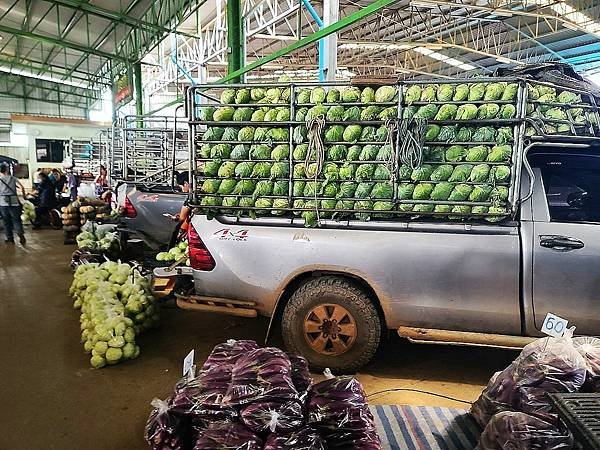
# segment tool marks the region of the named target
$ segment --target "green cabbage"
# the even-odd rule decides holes
[[[499,118],[506,119],[510,119],[515,117],[516,115],[516,108],[514,105],[510,104],[506,104],[501,106],[499,114]]]
[[[425,135],[425,140],[426,142],[435,141],[437,138],[440,132],[441,127],[439,125],[435,124],[430,124],[432,125],[428,125]]]
[[[220,141],[224,133],[225,129],[220,127],[211,127],[206,130],[206,131],[203,136],[203,139],[209,141]]]
[[[375,169],[375,165],[373,164],[362,164],[358,166],[356,170],[355,175],[357,181],[366,181],[372,179]]]
[[[437,99],[438,101],[447,102],[452,100],[454,93],[454,86],[451,84],[442,84],[438,87],[437,92]]]
[[[232,150],[232,146],[228,144],[218,144],[211,148],[211,153],[210,157],[214,159],[218,158],[222,158],[225,159],[229,158]]]
[[[416,106],[409,106],[405,108],[404,108],[402,116],[402,118],[406,120],[411,119],[412,119],[418,110],[418,107]]]
[[[360,99],[361,103],[367,104],[375,102],[375,93],[374,89],[370,87],[367,87],[362,90]]]
[[[478,109],[476,105],[472,104],[464,104],[459,106],[455,119],[458,120],[471,120],[476,118],[478,114]]]
[[[215,159],[210,161],[209,162],[208,160],[204,166],[204,174],[207,176],[217,176],[219,168],[220,168],[221,164],[221,160],[219,159]]]
[[[201,187],[201,192],[208,194],[216,194],[218,191],[221,181],[222,180],[214,179],[205,179]]]
[[[346,87],[342,89],[341,94],[341,98],[344,103],[352,103],[359,102],[359,101],[361,97],[361,92],[359,88],[355,87]]]
[[[467,152],[464,146],[456,145],[451,145],[446,151],[445,157],[447,162],[458,162],[463,161],[465,157]]]
[[[305,121],[307,113],[308,113],[308,108],[306,107],[301,107],[296,111],[295,120],[298,121]]]
[[[350,143],[358,141],[361,135],[362,129],[363,128],[359,125],[348,125],[343,132],[343,140]]]
[[[490,126],[485,126],[477,129],[472,138],[474,142],[493,142],[495,137],[495,129]]]
[[[458,110],[458,106],[454,104],[445,104],[440,107],[440,108],[435,117],[435,120],[453,120]]]
[[[257,198],[254,205],[257,209],[255,214],[267,214],[269,213],[268,209],[272,208],[273,204],[273,200],[268,198]]]
[[[393,187],[388,183],[380,182],[375,184],[371,192],[371,198],[376,199],[393,199]]]
[[[295,143],[300,144],[306,141],[307,139],[307,129],[305,125],[301,125],[294,128],[293,137],[294,144]]]
[[[287,178],[289,175],[289,164],[286,162],[277,162],[272,165],[270,173],[271,179],[282,178]]]
[[[481,162],[486,161],[489,152],[489,148],[485,146],[480,145],[480,146],[471,147],[467,152],[465,159],[465,161],[470,162]]]
[[[384,142],[388,137],[389,132],[385,125],[378,128],[375,135],[375,140],[378,142]]]
[[[237,140],[242,141],[252,141],[254,138],[254,133],[255,129],[252,127],[244,127],[239,130],[239,131],[237,135]]]
[[[388,168],[384,165],[380,164],[377,164],[373,175],[373,179],[378,180],[389,180],[390,178],[390,172]]]
[[[250,103],[251,99],[251,94],[250,90],[246,88],[241,88],[243,89],[238,90],[235,97],[235,103],[238,104],[243,104]]]
[[[203,196],[200,203],[201,206],[220,206],[222,201],[223,200],[219,197],[209,196]]]
[[[444,146],[436,146],[431,148],[429,147],[424,147],[422,153],[424,161],[431,162],[445,162],[445,150],[446,150]]]
[[[479,101],[483,99],[485,94],[486,89],[486,85],[483,83],[473,83],[475,84],[471,84],[469,90],[468,101]]]
[[[415,200],[428,200],[434,188],[434,184],[428,183],[418,183],[415,187],[412,198]]]
[[[268,88],[266,92],[265,97],[266,101],[270,102],[271,103],[278,103],[281,97],[281,90],[278,88]]]
[[[370,126],[364,126],[362,130],[360,140],[362,142],[371,142],[375,140],[375,135],[376,131],[374,127]]]
[[[491,206],[488,211],[489,216],[485,218],[486,221],[494,223],[499,222],[505,219],[507,214],[507,210],[503,207],[499,207]]]
[[[452,210],[452,205],[440,204],[442,205],[436,205],[434,209],[434,212],[437,213],[450,213]]]
[[[289,182],[284,180],[279,180],[274,182],[273,193],[274,196],[287,196],[289,192]]]
[[[369,198],[375,183],[369,182],[362,182],[357,185],[354,196],[355,198],[362,199]]]
[[[488,199],[492,190],[492,186],[487,184],[483,185],[479,185],[475,186],[469,196],[469,201],[476,202],[486,202]]]
[[[454,168],[452,165],[448,165],[444,164],[445,165],[440,165],[435,168],[430,177],[431,180],[438,182],[443,181],[447,181],[451,176],[453,174]],[[470,175],[470,170],[469,173]]]
[[[474,131],[473,128],[469,127],[460,127],[456,135],[456,141],[459,142],[471,142]]]
[[[492,148],[487,158],[487,162],[506,162],[510,160],[512,153],[512,146],[508,145],[500,145]]]
[[[545,117],[549,119],[562,120],[567,120],[567,114],[560,108],[554,107],[556,108],[551,108],[546,111],[544,115]]]
[[[442,142],[451,142],[455,140],[456,138],[456,132],[457,130],[456,126],[450,125],[445,125],[441,127],[440,132],[438,136],[438,140]]]
[[[398,186],[398,198],[401,200],[408,200],[412,199],[415,188],[415,185],[411,183],[403,183]]]
[[[208,143],[206,143],[201,146],[199,151],[198,153],[198,157],[202,159],[206,159],[210,158],[211,148],[212,150],[212,145]]]
[[[256,88],[252,88],[250,92],[251,100],[256,102],[264,98],[266,94],[266,89],[258,87]]]
[[[527,85],[528,99],[531,100],[538,100],[540,96],[539,92],[535,86],[530,84]]]
[[[557,100],[559,103],[572,104],[580,103],[581,101],[581,95],[573,92],[567,91],[563,91],[558,95]]]
[[[235,103],[236,93],[237,92],[233,89],[229,89],[229,88],[223,90],[220,97],[220,103],[223,104],[231,104]]]
[[[396,106],[391,106],[393,107],[388,107],[381,110],[377,117],[381,120],[394,119],[396,119],[398,111],[398,110]]]
[[[506,87],[506,83],[501,82],[497,83],[492,83],[488,84],[485,90],[484,101],[494,101],[499,100],[502,96]]]
[[[503,101],[511,101],[516,99],[518,91],[518,84],[516,83],[511,83],[506,86],[506,87],[503,92],[501,99]]]
[[[213,119],[214,111],[215,113],[216,108],[211,106],[207,106],[202,108],[201,109],[199,115],[199,120],[202,121],[212,121]]]
[[[353,182],[341,182],[338,191],[337,198],[354,198],[355,192],[357,188],[357,183]]]
[[[307,120],[313,119],[319,117],[324,117],[326,116],[328,111],[328,107],[326,106],[321,105],[317,105],[311,108],[310,108],[306,114],[305,120],[309,121]]]
[[[377,120],[378,117],[381,112],[382,111],[380,107],[372,105],[367,107],[363,109],[360,115],[360,120],[365,121],[370,121]]]
[[[326,129],[325,134],[325,139],[324,137],[325,142],[339,142],[343,140],[344,128],[342,125],[333,125]]]
[[[369,200],[361,200],[363,201],[359,201],[355,202],[354,209],[359,211],[361,210],[368,211],[373,210],[373,202]],[[370,218],[370,213],[356,213],[355,216],[358,219],[364,221],[368,221]]]
[[[310,178],[314,178],[318,173],[319,168],[317,163],[311,163],[306,170],[306,176]]]
[[[237,140],[238,135],[238,131],[236,128],[230,127],[226,127],[225,130],[221,139],[223,141],[233,141]]]
[[[318,195],[321,189],[321,183],[319,182],[309,181],[311,182],[306,182],[303,193],[305,198],[306,197],[314,197]]]
[[[345,159],[347,154],[347,147],[344,145],[334,145],[326,149],[326,159],[329,161],[340,161]]]
[[[271,150],[270,146],[263,144],[255,144],[250,147],[250,159],[259,160],[270,159],[271,155]]]
[[[362,147],[357,145],[353,145],[348,148],[347,159],[346,157],[347,161],[356,161],[360,160],[360,156],[362,153]]]
[[[356,164],[346,163],[339,169],[339,176],[341,180],[350,180],[354,179],[356,168]]]
[[[277,113],[276,120],[279,122],[285,122],[290,120],[291,114],[290,109],[286,107],[279,107],[281,108],[277,108]]]
[[[376,157],[379,151],[379,147],[376,145],[372,145],[370,144],[363,147],[358,159],[361,161],[372,161],[376,160]]]
[[[455,205],[452,209],[452,213],[455,214],[459,214],[457,215],[452,215],[448,216],[449,219],[458,220],[463,219],[463,218],[471,213],[471,206],[465,205]]]
[[[263,196],[268,196],[272,195],[274,184],[272,181],[266,180],[261,180],[256,183],[256,186],[254,192],[254,198],[257,198]]]
[[[434,104],[429,104],[421,107],[418,110],[414,116],[414,118],[428,119],[429,120],[433,119],[436,115],[438,111],[438,106]]]
[[[218,121],[231,121],[234,115],[235,111],[236,110],[232,107],[226,106],[228,107],[220,107],[216,109],[213,115],[213,120]]]
[[[398,176],[400,180],[410,180],[413,170],[410,166],[406,165],[401,165],[398,171]]]
[[[236,163],[232,161],[228,161],[223,163],[220,167],[218,171],[218,176],[222,178],[231,178],[233,177],[235,173]]]
[[[308,89],[302,89],[298,91],[297,96],[297,103],[302,104],[306,104],[311,102],[311,91]]]
[[[377,201],[373,203],[373,210],[378,211],[392,211],[394,206],[392,202],[386,201]],[[380,214],[376,214],[372,215],[375,217],[382,218],[389,218],[393,217],[393,214],[389,214],[379,213]]]
[[[456,165],[448,181],[453,182],[465,182],[469,179],[471,172],[473,168],[473,165],[467,164]]]
[[[346,217],[349,215],[347,211],[349,210],[353,210],[354,208],[354,201],[342,200],[340,200],[336,202],[336,204],[335,209],[345,211],[337,214],[338,217]]]
[[[494,179],[497,182],[506,182],[510,179],[511,173],[510,167],[502,165],[498,165],[500,166],[495,166],[491,169],[491,173],[490,178]]]
[[[480,106],[479,105],[477,117],[479,119],[492,119],[496,117],[500,110],[500,105],[493,103],[487,103]]]
[[[509,143],[513,141],[513,130],[509,127],[501,127],[497,130],[495,139],[496,143],[500,144],[500,145]]]
[[[420,100],[422,92],[421,86],[419,85],[413,84],[408,87],[405,92],[404,96],[404,100],[407,105],[410,105],[415,102]]]
[[[221,181],[221,183],[218,190],[218,193],[224,195],[228,195],[233,193],[233,191],[237,184],[237,180],[233,179],[226,179]]]
[[[414,169],[411,175],[411,179],[414,181],[426,181],[430,179],[432,173],[434,168],[430,165],[425,164],[420,167],[415,169]]]
[[[343,106],[339,105],[334,105],[336,106],[331,106],[327,112],[326,116],[326,120],[329,121],[342,121],[344,116],[345,109]]]
[[[274,215],[283,215],[287,213],[288,212],[284,209],[288,209],[290,208],[289,201],[286,199],[274,199],[272,205],[272,207],[275,209],[270,212]]]
[[[334,163],[326,163],[323,169],[323,175],[326,180],[331,181],[337,181],[339,178],[339,170],[338,166]]]
[[[328,91],[326,99],[327,103],[336,103],[340,101],[341,97],[341,95],[338,89],[333,88]]]
[[[480,164],[473,167],[469,180],[473,182],[484,182],[488,180],[490,170],[490,166],[487,164]]]
[[[448,200],[451,201],[463,201],[467,200],[473,189],[472,185],[462,184],[457,184],[454,188]]]
[[[375,95],[375,103],[383,103],[392,102],[397,94],[397,89],[393,86],[381,86],[376,90]]]
[[[225,207],[234,207],[239,206],[239,202],[238,198],[234,197],[224,197],[222,201],[222,206]],[[221,212],[224,214],[235,214],[235,210],[231,209],[225,209]]]
[[[425,102],[432,102],[436,101],[437,97],[437,86],[435,85],[428,85],[422,89],[420,101]]]
[[[273,141],[284,142],[289,141],[289,130],[286,128],[271,128],[267,133],[267,138],[273,140]]]
[[[343,121],[356,121],[360,120],[361,116],[361,111],[359,107],[355,106],[348,108],[345,112],[343,116]]]
[[[468,84],[461,84],[457,86],[452,100],[455,101],[459,102],[460,101],[464,101],[468,99],[469,91],[470,89]]]
[[[497,187],[493,188],[490,194],[490,200],[495,203],[500,203],[505,202],[508,200],[509,192],[508,188],[505,186],[495,186]]]
[[[254,136],[254,141],[263,141],[267,140],[268,133],[269,129],[264,127],[258,127],[255,129]]]
[[[452,192],[454,188],[454,184],[447,182],[441,182],[436,184],[430,196],[430,199],[436,201],[444,201],[448,199]]]
[[[277,121],[277,116],[278,112],[277,108],[272,108],[267,111],[264,116],[264,121],[270,122],[274,122]]]
[[[272,164],[268,162],[259,162],[254,165],[252,172],[250,176],[253,178],[268,178],[270,175]]]
[[[382,145],[378,152],[376,158],[377,161],[390,161],[392,160],[394,155],[392,147],[390,144]]]

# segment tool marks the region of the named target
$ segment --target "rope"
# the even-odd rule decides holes
[[[388,130],[387,143],[390,146],[391,150],[389,157],[385,159],[385,164],[390,173],[390,185],[394,185],[396,183],[397,161],[395,147],[395,140],[397,129],[397,124],[396,120],[389,119],[385,121],[385,126]]]
[[[320,223],[320,218],[318,198],[317,180],[322,170],[325,157],[325,149],[322,137],[325,124],[325,119],[323,115],[321,115],[306,121],[308,141],[308,149],[304,165],[306,175],[309,176],[309,170],[313,153],[316,167],[314,173],[314,198],[315,210],[317,218],[317,223]]]
[[[427,125],[427,119],[415,118],[409,120],[401,120],[399,132],[402,138],[402,142],[399,149],[400,161],[404,164],[410,166],[413,170],[421,166],[423,159],[423,153],[422,153]]]

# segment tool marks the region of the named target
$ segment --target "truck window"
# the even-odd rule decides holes
[[[547,198],[551,222],[600,222],[600,153],[573,153],[561,151],[563,152],[541,153],[531,155],[529,159],[532,166],[540,168]]]

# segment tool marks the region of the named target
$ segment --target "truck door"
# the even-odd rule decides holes
[[[541,177],[545,195],[536,197],[540,200],[533,203],[533,295],[535,326],[539,330],[547,313],[551,312],[569,320],[569,324],[577,327],[577,334],[600,335],[600,150],[569,150],[559,149],[530,155],[529,160],[532,166]]]

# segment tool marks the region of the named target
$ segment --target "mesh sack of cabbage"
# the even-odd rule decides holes
[[[262,450],[263,444],[261,438],[250,431],[241,424],[233,422],[213,422],[204,430],[199,435],[193,448],[195,450]]]
[[[547,393],[570,393],[580,391],[585,382],[587,366],[584,358],[575,347],[569,330],[562,338],[549,337],[537,340],[524,347],[521,353],[511,365],[504,370],[495,374],[472,407],[471,412],[479,424],[484,427],[495,413],[506,411],[518,411],[530,414],[555,425],[559,422],[557,414],[553,411]]]
[[[99,368],[107,364],[115,364],[123,360],[136,358],[141,351],[135,343],[136,335],[157,325],[159,320],[158,307],[153,296],[149,280],[133,270],[131,266],[108,261],[102,264],[82,264],[76,270],[70,293],[74,299],[74,309],[81,309],[80,319],[82,334],[82,341],[85,351],[93,354],[90,361],[93,367]]]
[[[186,450],[190,448],[187,422],[183,419],[174,414],[167,401],[154,398],[151,403],[153,407],[145,427],[144,438],[152,450]]]
[[[287,434],[275,433],[269,434],[265,442],[264,450],[326,450],[327,447],[324,439],[320,437],[316,430],[309,428],[304,428]]]
[[[170,249],[166,252],[159,252],[156,256],[156,260],[159,261],[169,262],[172,263],[176,261],[181,261],[185,263],[185,265],[190,266],[189,253],[188,242],[184,240],[180,242],[174,247]]]
[[[79,249],[83,249],[95,252],[105,253],[107,256],[112,257],[117,256],[120,250],[120,243],[118,233],[115,231],[116,227],[115,225],[98,225],[91,221],[89,221],[81,228],[81,232],[76,237],[76,241]]]
[[[528,414],[520,412],[510,412],[506,411],[494,415],[483,431],[475,450],[503,450],[507,449],[518,450],[568,450],[574,448],[574,442],[571,433],[565,429]]]
[[[328,379],[312,386],[309,393],[307,408],[309,425],[314,427],[325,438],[329,449],[337,449],[376,450],[380,449],[380,441],[375,426],[373,417],[368,407],[368,403],[362,386],[359,381],[351,377],[342,376]]]

